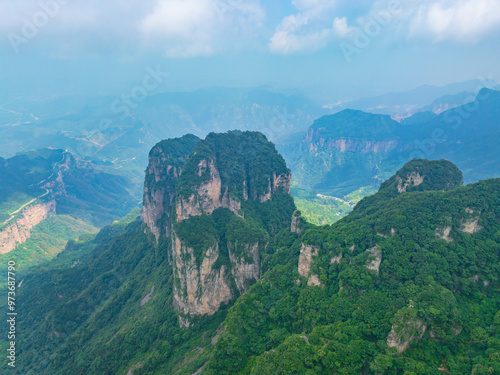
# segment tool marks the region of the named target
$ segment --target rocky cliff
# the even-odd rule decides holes
[[[51,212],[55,212],[56,206],[55,199],[48,202],[32,205],[23,209],[21,217],[12,224],[9,225],[0,231],[0,254],[4,254],[13,250],[16,246],[25,242],[31,235],[30,230],[36,225],[43,221]]]
[[[149,162],[146,171],[146,175],[144,189],[142,218],[150,232],[154,235],[157,242],[163,234],[166,238],[170,237],[172,206],[173,208],[175,197],[175,182],[182,172],[182,167],[189,156],[200,139],[193,135],[186,135],[181,138],[171,139],[160,142],[152,149],[149,155]]]
[[[186,327],[191,324],[189,317],[196,315],[214,314],[220,307],[248,289],[260,276],[261,253],[268,244],[269,236],[284,228],[290,230],[295,207],[289,194],[291,177],[284,161],[269,141],[261,133],[236,131],[222,134],[210,133],[204,141],[192,136],[160,142],[151,152],[144,189],[143,219],[147,230],[155,236],[157,243],[164,243],[173,265],[175,283],[174,290],[174,303],[180,315],[180,325]]]

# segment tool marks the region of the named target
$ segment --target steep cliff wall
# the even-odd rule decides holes
[[[237,295],[245,292],[260,276],[261,250],[267,246],[270,234],[291,226],[292,215],[295,209],[290,193],[290,172],[281,156],[277,153],[273,145],[262,134],[253,132],[231,132],[223,134],[211,134],[190,149],[185,148],[183,153],[178,150],[179,140],[164,141],[151,151],[144,190],[143,219],[147,229],[155,236],[157,242],[163,238],[169,240],[175,281],[174,304],[180,314],[180,325],[187,328],[191,323],[190,316],[215,314],[222,304],[229,302]],[[262,212],[264,206],[275,207],[279,213],[275,219]]]
[[[50,212],[55,212],[56,206],[55,200],[52,200],[46,203],[38,204],[26,207],[22,212],[22,216],[14,223],[8,226],[0,231],[0,254],[4,254],[10,252],[18,245],[24,243],[31,235],[30,231],[33,227],[41,222],[47,217]]]
[[[229,301],[232,297],[231,291],[227,281],[227,268],[223,265],[219,268],[213,268],[219,256],[219,247],[218,243],[214,243],[205,250],[202,256],[201,263],[196,258],[194,249],[184,245],[174,231],[172,238],[172,248],[175,266],[174,271],[175,282],[174,287],[174,304],[183,314],[198,315],[211,315],[218,311],[221,304]]]
[[[172,208],[174,204],[176,194],[175,187],[176,180],[181,174],[183,165],[200,139],[193,135],[187,135],[181,138],[166,140],[159,143],[152,149],[149,155],[149,162],[146,171],[144,190],[142,218],[150,232],[154,235],[157,242],[161,236],[170,237]]]

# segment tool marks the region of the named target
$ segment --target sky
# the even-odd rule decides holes
[[[183,91],[216,86],[231,87],[251,87],[264,86],[281,90],[300,91],[325,102],[408,90],[424,84],[439,85],[481,78],[500,79],[500,0],[393,0],[379,1],[357,0],[26,0],[0,0],[0,98],[24,96],[38,97],[77,94],[96,95],[115,94],[140,83],[151,69],[163,72],[158,91]]]

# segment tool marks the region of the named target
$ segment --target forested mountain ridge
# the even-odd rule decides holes
[[[500,172],[497,161],[499,156],[498,147],[495,146],[500,137],[498,123],[500,116],[500,91],[483,88],[477,95],[474,101],[443,112],[438,115],[428,112],[419,113],[398,123],[386,115],[381,115],[352,110],[347,110],[320,118],[306,131],[276,140],[278,150],[283,154],[298,184],[302,188],[341,198],[363,187],[370,186],[377,186],[391,176],[408,161],[415,158],[437,159],[443,158],[454,162],[464,172],[464,182],[469,183],[498,176]]]
[[[124,216],[136,205],[129,189],[130,183],[127,178],[102,171],[91,163],[79,160],[70,153],[63,150],[47,148],[20,153],[12,158],[0,160],[0,254],[7,254],[0,257],[0,263],[6,264],[7,258],[17,260],[18,270],[26,266],[48,259],[61,250],[69,238],[76,238],[81,234],[93,231]]]
[[[165,187],[171,213],[168,220],[151,221],[160,229],[158,238],[149,223],[130,218],[70,244],[55,260],[25,276],[18,300],[25,314],[19,317],[19,327],[26,333],[19,339],[19,374],[361,374],[482,374],[500,371],[500,304],[498,272],[500,261],[500,178],[463,186],[461,172],[447,161],[414,160],[406,165],[372,197],[335,225],[316,227],[301,220],[283,182],[290,173],[272,145],[257,133],[232,132],[210,135],[201,142],[191,136],[159,144],[150,155],[150,167],[146,170],[145,195]],[[232,298],[209,292],[223,289],[225,279]],[[181,166],[174,181],[159,176],[173,176],[173,166]],[[210,276],[200,283],[205,268]],[[160,228],[169,223],[170,231]],[[169,186],[176,185],[172,196]]]
[[[368,204],[331,226],[311,228],[289,248],[287,256],[280,252],[274,254],[276,265],[234,305],[225,321],[226,330],[222,333],[204,374],[415,374],[485,374],[499,372],[500,306],[498,272],[500,258],[500,194],[500,179],[493,179],[446,191],[439,190],[402,192],[391,199],[382,191],[366,199]],[[411,170],[417,167],[432,170],[438,162],[416,161],[417,166],[408,163],[404,169]],[[455,166],[449,165],[449,175],[460,178]]]

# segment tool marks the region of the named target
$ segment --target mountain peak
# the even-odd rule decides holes
[[[191,317],[198,315],[213,315],[224,304],[243,292],[260,277],[260,258],[271,236],[280,230],[291,227],[295,206],[290,195],[290,173],[284,160],[263,134],[256,132],[230,131],[226,133],[210,133],[203,141],[191,136],[160,142],[150,154],[150,163],[147,170],[144,191],[143,219],[150,232],[155,235],[158,246],[167,246],[177,282],[174,288],[174,304],[179,315],[179,322],[182,327],[191,326]]]
[[[332,115],[324,116],[316,120],[310,128],[309,132],[328,137],[344,137],[367,138],[375,139],[390,136],[400,124],[387,115],[374,114],[353,109],[346,109]]]
[[[392,177],[381,185],[379,192],[384,191],[388,192],[391,196],[400,194],[405,192],[418,191],[444,191],[451,190],[463,184],[463,176],[461,171],[452,162],[445,160],[414,159],[407,163]]]
[[[463,185],[463,177],[462,173],[455,164],[447,160],[438,160],[414,159],[407,163],[390,178],[383,183],[376,194],[365,198],[356,205],[355,210],[359,211],[371,206],[378,201],[383,201],[395,198],[404,193],[430,191],[445,191],[452,190]]]

